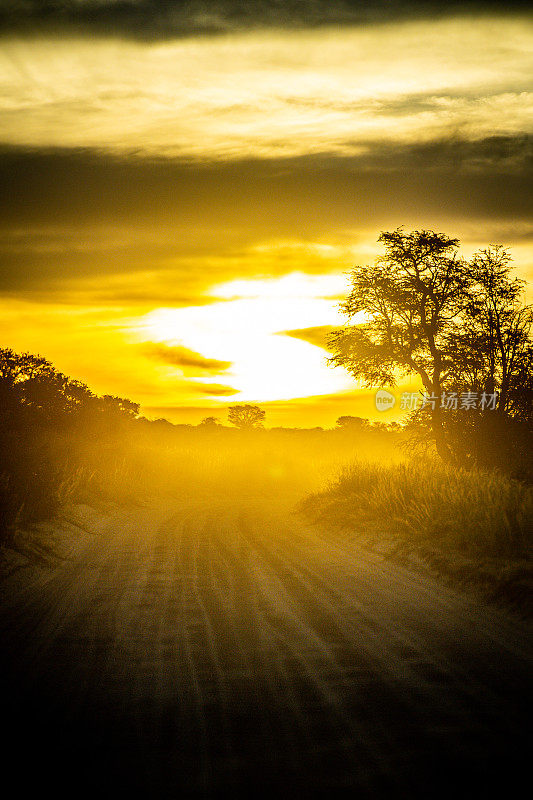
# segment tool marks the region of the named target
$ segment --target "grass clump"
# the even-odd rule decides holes
[[[533,539],[533,488],[496,472],[456,469],[432,460],[387,465],[355,463],[344,469],[338,478],[325,490],[307,497],[300,507],[307,517],[338,531],[397,553],[418,553],[441,572],[470,583],[483,584],[490,594],[520,596],[520,605],[528,594],[530,604],[533,585],[532,549]]]

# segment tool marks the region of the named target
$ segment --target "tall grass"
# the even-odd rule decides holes
[[[356,463],[343,470],[339,478],[324,491],[310,496],[302,504],[302,509],[315,519],[341,530],[385,536],[394,534],[416,544],[436,546],[446,551],[467,554],[474,557],[523,559],[531,557],[533,526],[533,492],[531,488],[500,474],[475,470],[459,470],[429,460],[388,465]]]

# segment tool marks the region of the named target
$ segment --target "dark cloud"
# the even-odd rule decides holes
[[[226,370],[231,366],[232,362],[206,358],[200,354],[182,346],[168,346],[150,343],[144,346],[144,350],[151,357],[164,363],[183,368],[191,368],[196,372],[212,372],[217,373]]]
[[[242,242],[243,221],[250,232],[250,242],[267,229],[276,235],[291,230],[304,237],[312,215],[314,230],[353,222],[353,218],[369,217],[386,205],[388,211],[429,204],[439,206],[446,196],[464,212],[472,212],[474,205],[484,214],[529,216],[533,167],[533,139],[527,135],[491,137],[475,141],[455,139],[405,146],[374,142],[359,155],[347,157],[325,154],[302,157],[222,162],[195,162],[135,157],[115,157],[88,150],[32,150],[5,147],[0,153],[0,231],[16,227],[19,236],[32,237],[22,223],[31,219],[34,227],[46,226],[53,230],[70,225],[79,246],[83,248],[86,229],[99,225],[144,224],[149,231],[153,222],[172,231],[176,247],[182,253],[210,252],[215,239],[219,247]]]
[[[531,240],[524,232],[533,218],[533,148],[530,136],[491,137],[475,141],[455,139],[408,146],[375,143],[359,156],[343,157],[325,154],[298,158],[203,163],[135,157],[121,158],[85,150],[27,150],[7,147],[0,154],[0,291],[11,295],[69,293],[78,287],[91,301],[181,305],[201,302],[202,289],[214,283],[250,275],[251,251],[257,243],[333,241],[353,245],[357,231],[390,229],[399,225],[435,227],[460,236],[476,225],[482,242],[496,226]],[[285,252],[267,262],[255,257],[256,274],[281,275],[296,269],[317,273],[346,267],[303,252],[298,256]],[[512,246],[515,238],[501,242]]]
[[[281,332],[279,334],[299,339],[320,347],[327,349],[328,345],[328,337],[335,328],[331,326],[317,326],[308,328],[289,330]]]
[[[374,145],[358,160],[364,169],[395,170],[412,170],[460,172],[472,175],[493,174],[511,175],[533,170],[533,138],[527,132],[514,136],[491,136],[479,139],[463,139],[459,137],[432,141],[408,146],[402,145],[381,144]],[[417,101],[418,95],[413,98],[406,98],[401,102],[406,106]],[[388,103],[391,107],[396,104]]]
[[[0,0],[0,30],[7,32],[47,32],[66,29],[78,33],[89,32],[147,39],[223,33],[234,30],[277,27],[292,28],[382,23],[408,19],[434,19],[457,14],[508,13],[527,12],[531,5],[524,0],[509,0],[502,2],[495,0],[451,0],[445,3],[440,0],[216,0],[210,2],[203,0],[47,0]]]

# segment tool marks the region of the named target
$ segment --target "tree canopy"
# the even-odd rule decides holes
[[[230,406],[228,413],[228,421],[242,430],[251,430],[262,426],[266,416],[266,412],[256,405],[247,404]]]
[[[57,421],[84,417],[86,423],[88,414],[94,418],[102,417],[132,419],[139,415],[139,404],[126,399],[109,395],[98,397],[82,382],[68,377],[60,372],[44,357],[27,353],[18,354],[8,348],[0,348],[0,414],[11,419],[11,424],[15,424],[17,419],[24,417],[26,422],[32,417],[42,425],[45,421]]]
[[[210,416],[203,418],[201,422],[199,427],[209,429],[213,429],[221,427],[221,424],[219,418],[215,416]]]
[[[336,426],[341,429],[346,430],[358,430],[364,427],[367,427],[369,423],[368,419],[363,418],[356,416],[344,415],[339,417],[336,421]]]
[[[451,459],[450,441],[446,434],[442,399],[444,394],[470,391],[494,396],[494,412],[502,417],[531,420],[533,379],[533,310],[524,303],[524,281],[512,276],[509,251],[498,245],[479,250],[469,261],[459,255],[459,240],[430,230],[416,230],[408,233],[401,229],[379,235],[386,252],[371,266],[356,266],[351,273],[351,291],[341,307],[347,319],[346,326],[330,335],[331,365],[341,366],[367,387],[395,386],[400,377],[417,376],[430,400],[431,428],[438,452],[447,460]]]

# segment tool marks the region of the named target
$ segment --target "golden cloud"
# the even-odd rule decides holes
[[[529,77],[533,72],[533,54],[529,45],[533,28],[531,19],[494,19],[483,17],[473,25],[469,19],[447,19],[371,28],[340,28],[329,34],[324,30],[234,34],[218,39],[193,39],[154,43],[93,39],[5,40],[0,59],[3,142],[34,147],[95,148],[111,151],[203,159],[226,159],[290,157],[326,152],[346,155],[361,153],[375,140],[407,144],[457,135],[467,141],[497,134],[511,136],[532,129],[532,108]]]

